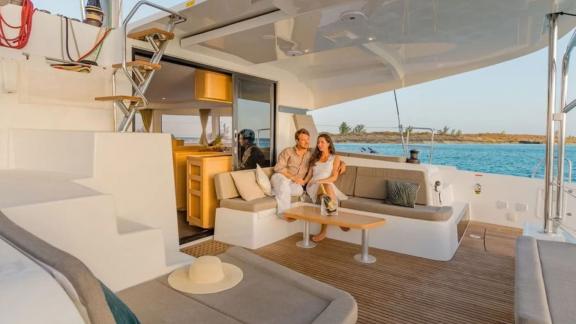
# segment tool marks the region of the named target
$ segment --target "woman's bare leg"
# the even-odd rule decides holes
[[[335,191],[332,185],[327,185],[325,186],[324,187],[326,192],[330,197],[333,201],[336,201],[337,199]],[[340,226],[340,229],[346,232],[350,230],[350,228]]]
[[[322,223],[320,232],[312,237],[313,242],[319,242],[325,239],[327,230],[327,225]],[[323,187],[323,191],[334,201],[338,200],[337,199],[336,194],[332,186],[333,185],[328,185],[321,184],[321,185]],[[344,231],[348,231],[349,229],[350,228],[344,227],[339,227]]]

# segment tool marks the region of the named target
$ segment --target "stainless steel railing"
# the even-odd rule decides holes
[[[537,175],[544,163],[545,159],[540,159],[535,165],[532,169],[531,173],[530,178],[536,178]],[[567,180],[568,178],[568,183],[572,183],[572,177],[573,171],[572,167],[573,165],[573,161],[567,158],[563,159],[568,163],[568,173]]]
[[[558,193],[565,191],[564,190],[564,178],[563,180],[565,161],[566,131],[566,114],[576,107],[576,99],[567,104],[568,80],[568,76],[570,67],[570,62],[573,50],[576,45],[576,30],[572,36],[569,42],[565,53],[563,57],[562,65],[561,86],[560,107],[560,111],[554,119],[558,122],[558,171],[556,187]],[[552,224],[552,230],[555,234],[564,216],[565,208],[565,195],[559,193],[556,198],[556,210]],[[571,162],[570,164],[570,173],[572,169]]]
[[[424,127],[416,127],[410,126],[406,128],[406,133],[405,144],[407,149],[411,146],[410,141],[410,136],[413,130],[420,130],[429,131],[431,134],[431,138],[429,144],[420,144],[416,146],[424,147],[429,149],[428,155],[429,159],[428,164],[432,164],[433,155],[434,151],[435,137],[436,129],[432,128]],[[416,145],[411,145],[414,146]]]

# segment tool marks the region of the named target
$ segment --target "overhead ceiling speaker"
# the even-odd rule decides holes
[[[367,17],[365,13],[361,11],[347,11],[342,13],[340,17],[340,21],[348,23],[356,23],[362,21],[366,21]]]

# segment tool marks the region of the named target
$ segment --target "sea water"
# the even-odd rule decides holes
[[[432,163],[440,165],[454,166],[462,170],[478,172],[530,177],[539,163],[535,176],[539,178],[543,178],[544,170],[545,145],[541,144],[435,144],[433,148]],[[398,156],[403,155],[401,144],[348,143],[336,143],[336,151],[348,152],[365,153],[372,151],[376,154]],[[419,157],[422,163],[428,163],[430,148],[426,145],[410,145],[408,149],[416,149],[420,151]],[[576,164],[576,145],[567,145],[565,156]],[[576,170],[573,170],[572,180],[576,180]]]

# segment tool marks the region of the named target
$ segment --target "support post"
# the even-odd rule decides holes
[[[375,257],[370,255],[369,252],[369,244],[368,229],[362,229],[362,240],[361,253],[354,256],[354,259],[358,262],[366,264],[376,263],[376,259]]]
[[[565,211],[564,175],[565,171],[565,152],[566,130],[566,115],[570,108],[567,109],[568,78],[572,51],[576,45],[576,31],[571,37],[562,61],[561,89],[560,102],[560,117],[558,135],[558,161],[557,190],[556,211],[553,223],[552,224],[552,231],[556,234],[561,224]],[[572,171],[570,162],[569,167],[569,182],[571,182]]]
[[[305,248],[307,249],[316,247],[316,243],[310,241],[310,222],[305,220],[304,223],[303,240],[296,243],[297,246],[301,248]]]
[[[545,178],[544,215],[544,233],[549,233],[553,210],[552,198],[553,184],[554,145],[554,120],[555,106],[556,84],[556,65],[557,45],[558,27],[557,22],[558,16],[557,12],[546,15],[549,29],[548,65],[548,90],[547,113],[546,138]]]

